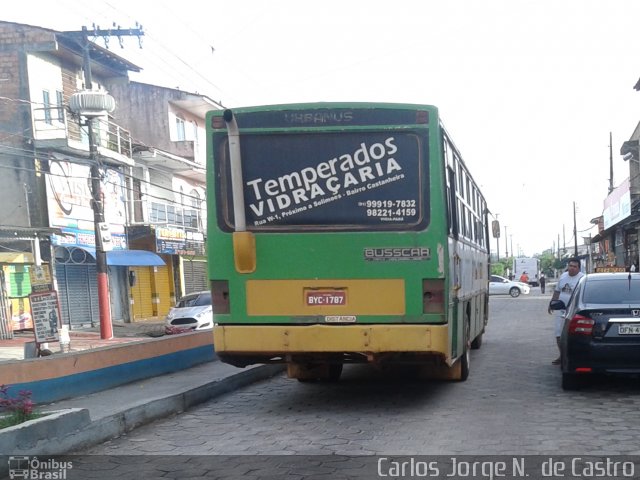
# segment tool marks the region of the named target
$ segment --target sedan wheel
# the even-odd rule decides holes
[[[510,296],[514,298],[518,297],[520,294],[521,293],[519,288],[515,287],[512,287],[509,292]]]

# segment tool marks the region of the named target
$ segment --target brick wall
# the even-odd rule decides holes
[[[31,111],[28,85],[27,56],[28,52],[43,52],[55,50],[55,32],[50,30],[8,22],[0,22],[0,206],[0,224],[7,225],[30,226],[28,225],[42,226],[46,220],[46,207],[41,196],[43,184],[42,179],[35,174],[35,161],[30,140],[32,136]]]

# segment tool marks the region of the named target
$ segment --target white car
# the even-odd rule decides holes
[[[167,314],[165,326],[165,334],[172,334],[209,329],[213,328],[212,300],[210,291],[203,291],[201,292],[195,292],[184,296]]]
[[[519,296],[522,294],[530,294],[530,285],[517,281],[512,281],[497,275],[491,275],[489,285],[489,294],[492,295],[507,294],[514,298]]]

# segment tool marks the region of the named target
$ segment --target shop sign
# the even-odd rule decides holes
[[[34,327],[35,338],[37,343],[41,343],[59,340],[60,314],[57,292],[55,291],[33,293],[29,296]]]

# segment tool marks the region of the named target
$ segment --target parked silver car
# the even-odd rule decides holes
[[[166,317],[165,334],[173,334],[199,330],[209,329],[213,328],[212,300],[210,291],[203,291],[201,292],[195,292],[184,296],[169,312]]]
[[[491,275],[489,285],[489,295],[507,294],[514,298],[519,296],[522,294],[530,294],[530,285],[517,281],[512,281],[497,275]]]

